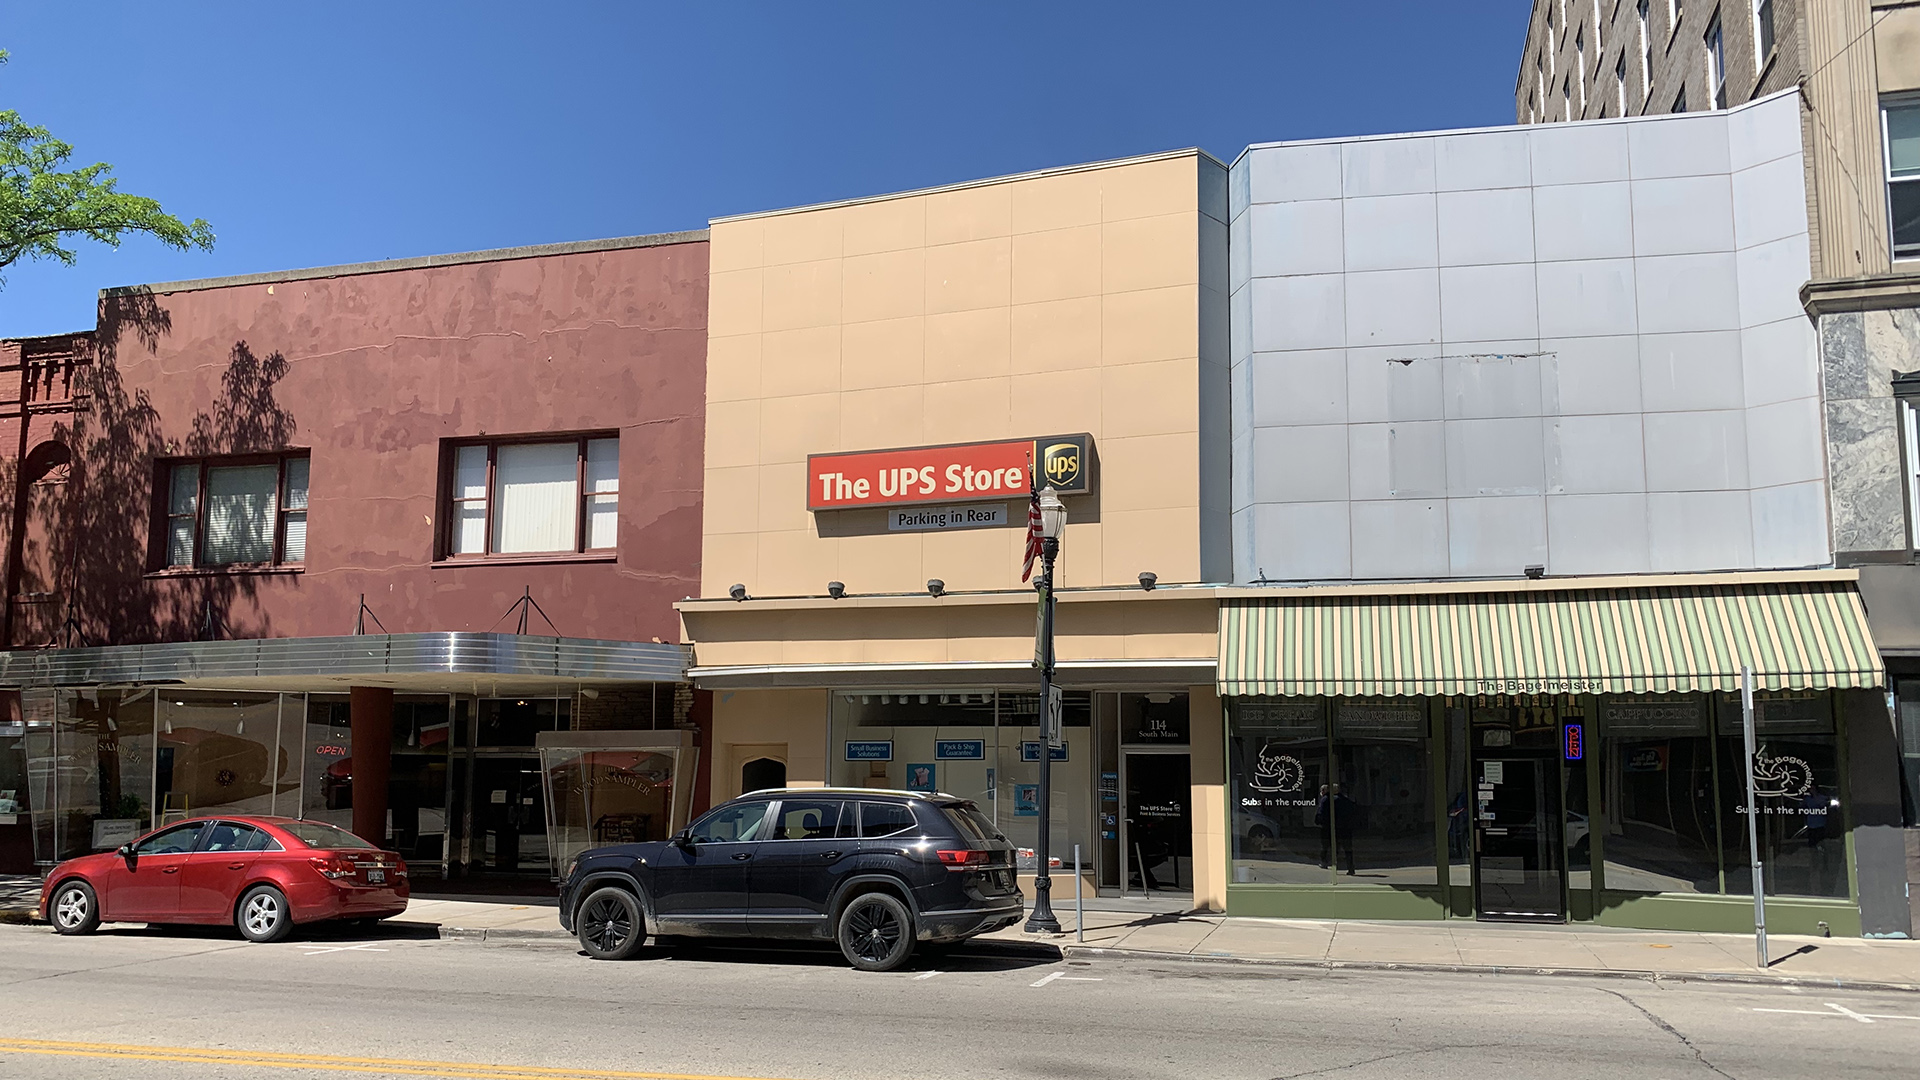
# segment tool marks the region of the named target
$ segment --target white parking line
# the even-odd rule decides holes
[[[913,977],[917,981],[921,981],[930,979],[942,973],[937,970],[932,970]]]
[[[1055,971],[1030,984],[1031,987],[1043,987],[1057,980],[1072,981],[1104,981],[1097,977],[1079,977],[1067,975],[1064,971]]]
[[[1754,1012],[1850,1018],[1862,1023],[1872,1023],[1878,1020],[1901,1020],[1920,1021],[1920,1016],[1911,1016],[1892,1014],[1866,1014],[1857,1012],[1835,1003],[1824,1003],[1830,1011],[1786,1009],[1754,1008]]]
[[[339,946],[333,947],[313,945],[304,945],[298,946],[304,950],[309,950],[303,955],[313,956],[344,951],[385,952],[390,950],[375,947],[369,943],[349,946]]]

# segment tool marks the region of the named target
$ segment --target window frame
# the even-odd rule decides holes
[[[155,528],[149,560],[150,573],[173,574],[261,570],[300,570],[308,564],[305,549],[300,559],[286,559],[287,520],[291,514],[311,515],[311,449],[292,449],[268,453],[168,458],[155,458],[154,511]],[[272,558],[263,562],[210,563],[206,561],[209,473],[210,469],[260,466],[270,464],[277,468],[272,498]],[[173,513],[173,479],[176,468],[197,467],[191,551],[188,563],[176,564],[171,561],[171,540],[174,522],[189,515]],[[290,511],[286,499],[288,462],[296,459],[308,462],[308,506]]]
[[[1641,67],[1641,110],[1644,115],[1648,103],[1652,100],[1652,71],[1653,49],[1650,27],[1651,19],[1651,0],[1638,0],[1637,10]]]
[[[1751,0],[1753,27],[1753,44],[1756,78],[1764,72],[1778,45],[1777,28],[1774,18],[1773,0]],[[1765,9],[1764,20],[1762,13]]]
[[[1890,259],[1896,264],[1920,261],[1920,243],[1915,244],[1903,255],[1895,235],[1894,202],[1893,196],[1896,183],[1920,191],[1920,173],[1910,176],[1895,178],[1893,165],[1890,114],[1896,109],[1911,109],[1920,114],[1920,93],[1909,92],[1883,95],[1879,101],[1883,157],[1883,182],[1885,186],[1889,251]]]
[[[617,525],[622,492],[617,468],[620,434],[617,428],[568,433],[546,433],[447,440],[443,445],[441,490],[438,501],[442,519],[436,530],[436,561],[452,562],[544,561],[574,559],[609,559],[617,557],[619,546]],[[493,550],[496,513],[497,458],[500,447],[575,444],[575,514],[573,548],[542,552],[498,552]],[[615,442],[616,481],[613,492],[589,492],[586,472],[589,443],[606,439]],[[458,458],[460,450],[483,445],[487,450],[484,495],[478,500],[460,498],[458,491]],[[588,507],[595,494],[614,496],[616,524],[614,545],[607,547],[588,547],[589,535]],[[461,503],[484,500],[482,552],[457,552],[456,534],[460,524],[459,508]]]
[[[1717,10],[1710,20],[1702,38],[1710,110],[1725,110],[1729,103],[1728,80],[1725,59],[1725,34],[1721,18]]]

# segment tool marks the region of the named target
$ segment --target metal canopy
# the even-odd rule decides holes
[[[1705,586],[1380,595],[1331,595],[1228,599],[1221,605],[1218,683],[1222,696],[1406,696],[1515,693],[1657,693],[1738,690],[1741,664],[1751,664],[1762,689],[1872,688],[1884,684],[1884,670],[1872,642],[1859,593],[1851,581],[1803,581]]]
[[[393,687],[397,689],[490,692],[490,686],[509,693],[561,684],[685,682],[691,652],[681,645],[486,633],[437,632],[408,634],[208,641],[0,652],[0,687],[23,689],[111,684],[132,685],[154,683],[293,690],[352,685]]]

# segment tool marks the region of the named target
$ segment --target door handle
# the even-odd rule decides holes
[[[228,864],[227,868],[231,870],[236,870],[243,869],[247,864],[243,862],[234,862]]]
[[[752,854],[747,852],[734,853],[731,858],[736,861],[745,861],[752,858]]]
[[[176,865],[174,866],[168,866],[163,868],[162,872],[166,874],[173,874],[179,872],[180,867]]]
[[[837,859],[841,853],[837,851],[828,851],[820,853],[822,859],[829,860]]]

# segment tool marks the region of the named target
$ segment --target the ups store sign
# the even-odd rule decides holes
[[[1093,491],[1092,436],[1084,433],[1040,438],[815,455],[808,458],[808,508],[815,511],[840,509],[1009,499],[1027,496],[1036,471],[1038,488],[1052,487],[1061,494],[1083,494]]]

